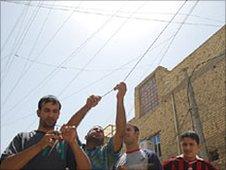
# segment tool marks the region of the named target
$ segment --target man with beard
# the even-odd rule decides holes
[[[60,135],[53,131],[54,127],[58,119],[60,114],[61,104],[55,96],[50,95],[44,97],[39,100],[37,114],[39,118],[39,124],[38,129],[31,132],[19,133],[13,140],[8,147],[4,152],[1,157],[1,162],[0,169],[9,170],[21,169],[28,170],[39,170],[43,169],[48,170],[63,170],[68,169],[72,170],[79,169],[90,169],[91,166],[90,161],[84,151],[81,149],[76,140],[77,136],[75,128],[71,126],[66,125],[62,126]],[[54,145],[53,149],[50,148]]]
[[[91,129],[90,129],[85,137],[87,143],[83,145],[83,148],[86,153],[89,157],[91,161],[92,166],[92,170],[110,170],[116,162],[119,157],[123,141],[123,137],[125,132],[126,120],[124,105],[124,98],[126,91],[126,83],[122,82],[115,86],[114,90],[118,90],[116,97],[117,99],[117,106],[116,111],[117,109],[116,118],[116,131],[114,136],[104,145],[104,132],[102,127],[100,126],[95,126]],[[86,114],[88,112],[84,111],[80,111],[72,116],[73,117],[69,120],[68,125],[74,125],[77,127]],[[87,102],[89,106],[88,108],[84,106],[83,110],[87,110],[92,107],[98,103],[101,98],[102,97],[96,96],[91,96]]]

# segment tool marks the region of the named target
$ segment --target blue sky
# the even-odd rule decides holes
[[[62,126],[85,102],[87,97],[93,94],[102,95],[113,88],[116,84],[124,79],[139,58],[153,42],[183,3],[183,1],[87,1],[80,2],[76,1],[19,1],[5,2],[1,1],[1,153],[18,132],[35,130],[38,125],[38,119],[36,115],[37,103],[42,96],[49,94],[55,95],[61,100],[63,107],[58,124]],[[134,117],[134,88],[159,65],[163,66],[171,70],[225,24],[225,1],[200,1],[196,6],[176,36],[166,55],[163,55],[173,36],[186,16],[194,5],[196,1],[188,1],[173,21],[154,44],[152,48],[144,57],[126,81],[128,88],[125,103],[128,120]],[[116,102],[115,91],[104,97],[98,106],[89,112],[78,128],[78,133],[82,141],[87,131],[94,125],[98,124],[104,127],[115,122]]]

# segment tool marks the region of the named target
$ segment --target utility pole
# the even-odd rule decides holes
[[[172,104],[172,105],[174,117],[174,124],[176,136],[177,146],[177,153],[178,155],[181,154],[181,151],[179,139],[180,130],[178,128],[178,123],[179,125],[178,121],[177,112],[175,101],[175,98],[174,93],[173,91],[171,96]]]
[[[199,134],[200,140],[200,144],[201,144],[203,149],[202,149],[200,153],[202,157],[207,158],[208,158],[208,152],[204,136],[202,124],[198,111],[198,107],[196,101],[194,92],[193,87],[191,81],[191,77],[189,77],[187,72],[187,68],[183,69],[183,70],[185,74],[185,78],[187,81],[188,85],[187,90],[188,90],[189,106],[191,110],[191,112],[192,126],[193,126],[195,131]]]

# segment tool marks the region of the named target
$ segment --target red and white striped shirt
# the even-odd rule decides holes
[[[166,170],[218,170],[208,162],[197,156],[196,155],[196,159],[193,161],[188,161],[183,158],[183,155],[180,155],[174,158],[171,158],[163,163],[163,169]]]

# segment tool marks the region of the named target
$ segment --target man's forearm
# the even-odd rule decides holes
[[[117,107],[116,122],[116,132],[118,135],[122,137],[123,136],[125,132],[126,122],[126,117],[125,112],[124,103],[123,99],[118,99],[117,102]]]
[[[92,107],[88,107],[87,105],[84,105],[83,107],[72,116],[66,125],[70,126],[74,126],[78,127],[78,126],[84,117],[91,108]]]
[[[76,166],[76,169],[79,170],[87,170],[91,169],[91,164],[89,159],[85,152],[84,152],[76,142],[72,142],[74,143],[70,144],[70,146],[73,152],[75,159],[77,168]]]
[[[23,151],[19,152],[19,153],[8,157],[1,162],[0,169],[9,170],[17,170],[21,169],[35,156],[42,150],[42,147],[37,144],[28,148]]]
[[[117,152],[119,151],[122,145],[124,133],[125,133],[126,124],[126,120],[124,104],[123,99],[118,99],[117,102],[117,106],[116,123],[116,132],[114,136],[114,151]]]

